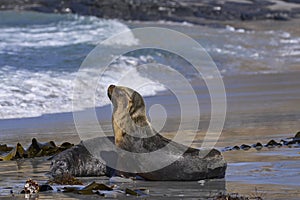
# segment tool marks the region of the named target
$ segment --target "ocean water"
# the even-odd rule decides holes
[[[201,44],[212,57],[224,79],[228,101],[226,123],[216,148],[245,144],[266,143],[272,139],[277,140],[293,136],[299,130],[300,72],[300,32],[295,25],[300,21],[280,22],[254,22],[243,25],[239,22],[223,23],[223,29],[206,26],[198,26],[187,23],[155,22],[125,22],[72,15],[48,14],[10,11],[0,13],[0,107],[1,143],[15,145],[17,141],[27,147],[35,136],[42,142],[53,140],[58,144],[67,141],[78,144],[79,140],[72,116],[74,95],[74,81],[79,74],[83,75],[82,86],[91,86],[88,78],[99,76],[95,70],[78,71],[86,56],[102,41],[119,32],[128,31],[133,27],[156,26],[173,29],[189,35]],[[207,181],[204,186],[195,182],[184,183],[180,182],[152,182],[138,181],[124,187],[144,187],[149,189],[151,197],[175,199],[190,198],[203,198],[225,191],[249,195],[259,193],[264,199],[299,199],[299,148],[282,147],[269,149],[225,152],[224,156],[228,164],[225,180],[223,179],[218,183]],[[197,138],[191,138],[187,133],[185,139],[194,141],[195,147],[200,147],[210,115],[210,98],[202,78],[186,61],[175,55],[162,51],[147,49],[128,53],[113,61],[98,82],[95,98],[86,98],[76,110],[82,110],[92,106],[98,106],[99,121],[106,131],[112,135],[111,116],[106,90],[109,84],[117,84],[123,76],[122,83],[133,88],[144,83],[149,83],[137,89],[145,98],[146,103],[158,104],[167,110],[170,131],[165,134],[171,138],[180,121],[180,110],[177,102],[162,83],[158,82],[138,67],[150,63],[163,64],[177,71],[193,84],[203,116]],[[16,196],[24,199],[24,196],[18,193],[22,188],[25,181],[30,177],[42,183],[48,180],[47,173],[51,164],[43,158],[29,160],[25,159],[4,162],[0,162],[0,197],[5,196],[10,199],[10,190],[14,191]],[[86,197],[61,193],[40,193],[40,199],[90,199],[98,196]],[[117,40],[107,43],[107,47],[116,46],[136,46],[139,42],[132,33],[126,40]],[[152,71],[160,78],[173,79],[170,70]],[[87,184],[95,180],[102,182],[102,177],[84,179]],[[86,134],[94,130],[93,124],[87,124]],[[160,124],[151,123],[158,131]],[[181,84],[176,80],[169,80],[174,84]],[[154,114],[161,114],[154,109]],[[185,93],[188,99],[190,93]],[[100,70],[106,66],[99,66]],[[160,111],[160,107],[155,107]]]
[[[165,89],[163,84],[153,80],[137,70],[140,65],[150,63],[160,63],[171,67],[179,72],[190,81],[199,76],[198,72],[190,68],[187,62],[175,55],[161,51],[153,50],[143,50],[129,53],[120,57],[111,64],[99,82],[96,99],[88,99],[76,108],[72,107],[74,80],[78,74],[79,67],[85,58],[93,48],[102,41],[118,33],[130,30],[129,26],[117,20],[109,20],[86,16],[36,13],[32,12],[24,12],[6,11],[0,13],[0,119],[33,117],[51,113],[69,112],[95,106],[103,106],[109,103],[106,94],[106,88],[111,84],[117,84],[121,78],[130,70],[132,76],[126,79],[125,85],[134,88],[138,84],[146,82],[150,84],[138,90],[145,96],[152,96]],[[278,73],[299,71],[300,53],[300,34],[276,28],[272,30],[250,30],[227,25],[223,28],[214,28],[203,26],[196,26],[186,23],[181,24],[164,22],[159,22],[158,25],[165,25],[187,34],[200,43],[214,60],[222,76],[250,74]],[[124,40],[117,40],[105,45],[116,45],[134,46],[139,42],[133,34]],[[167,70],[163,76],[168,77]],[[90,74],[94,72],[86,72]]]

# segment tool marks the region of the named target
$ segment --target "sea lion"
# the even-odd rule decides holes
[[[201,150],[185,146],[181,144],[172,141],[164,137],[154,130],[147,118],[145,103],[141,95],[132,89],[120,86],[110,85],[108,89],[108,95],[114,107],[112,119],[113,128],[115,139],[115,143],[117,147],[128,152],[139,153],[148,153],[156,151],[163,148],[165,149],[162,154],[152,160],[146,158],[141,160],[134,160],[134,165],[148,166],[154,163],[158,163],[164,160],[169,160],[176,156],[176,160],[169,165],[154,171],[138,172],[138,175],[148,180],[166,180],[170,181],[174,180],[181,181],[179,180],[186,181],[224,177],[227,165],[220,151],[213,149]],[[128,163],[132,164],[132,161],[121,160],[121,164]],[[119,155],[119,159],[122,159],[122,155]]]
[[[114,108],[113,110],[112,123],[114,133],[114,137],[108,139],[120,149],[139,154],[153,152],[161,149],[167,147],[165,152],[150,160],[146,157],[144,160],[136,159],[137,160],[124,159],[123,154],[117,151],[104,151],[107,144],[104,139],[100,137],[81,142],[81,143],[59,154],[52,159],[50,173],[54,176],[63,173],[69,173],[76,176],[108,176],[126,174],[121,170],[114,169],[120,169],[120,165],[128,166],[133,164],[135,167],[151,165],[154,163],[159,163],[163,160],[175,160],[169,165],[154,171],[139,171],[135,174],[147,180],[176,181],[186,181],[216,178],[224,178],[227,165],[220,151],[213,149],[194,149],[172,141],[164,137],[154,130],[147,118],[146,113],[145,103],[141,95],[137,92],[129,88],[125,87],[111,85],[108,89],[108,96],[112,103]],[[97,158],[85,147],[98,146],[102,159]],[[134,171],[125,170],[130,176],[134,175]]]

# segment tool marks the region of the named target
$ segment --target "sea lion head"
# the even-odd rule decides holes
[[[145,103],[142,96],[137,92],[130,88],[121,86],[110,85],[108,89],[108,96],[110,99],[113,105],[114,109],[114,116],[117,114],[122,117],[126,116],[130,116],[130,118],[136,125],[143,126],[148,125],[148,121],[146,116]]]
[[[110,85],[108,89],[107,93],[113,105],[113,109],[112,122],[115,138],[115,142],[117,146],[122,146],[121,143],[124,143],[124,137],[129,135],[140,138],[148,137],[154,133],[148,120],[146,114],[145,103],[142,96],[137,92],[130,88],[125,87],[121,86]]]

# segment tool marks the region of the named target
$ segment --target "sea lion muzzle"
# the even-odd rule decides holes
[[[111,100],[112,93],[114,88],[115,88],[115,85],[110,85],[107,91],[107,94],[110,100]]]

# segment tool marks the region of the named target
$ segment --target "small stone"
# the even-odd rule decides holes
[[[293,138],[291,139],[292,138],[288,138],[286,139],[282,139],[280,142],[281,145],[285,145],[286,146],[292,145],[296,143],[296,140],[295,142]]]
[[[13,148],[14,147],[9,147],[5,144],[1,145],[0,143],[0,151],[3,152],[7,152],[12,150]]]
[[[125,189],[125,194],[127,194],[135,196],[140,196],[137,192],[128,188]]]
[[[113,190],[112,188],[104,184],[100,183],[92,182],[92,183],[77,191],[78,194],[94,194],[94,192],[92,191],[99,190],[104,190],[109,191]]]
[[[264,147],[263,146],[260,142],[258,142],[252,146],[255,148],[257,149],[255,150],[260,150]]]
[[[231,151],[232,149],[232,147],[225,147],[222,151],[222,152]]]
[[[54,189],[48,184],[43,184],[42,186],[41,184],[39,191],[42,192],[47,191],[51,191]]]
[[[281,146],[283,145],[279,143],[274,140],[270,140],[266,145],[266,147],[271,148],[277,146]]]
[[[240,147],[240,149],[247,150],[248,150],[252,147],[251,146],[244,144],[243,143]]]
[[[300,143],[300,132],[298,132],[293,139],[294,142],[296,143]]]
[[[239,146],[235,146],[231,149],[234,150],[240,150],[240,147]]]
[[[27,157],[25,150],[21,144],[19,143],[17,143],[16,149],[16,153],[15,158],[22,158]]]
[[[138,196],[147,196],[149,194],[149,190],[144,188],[138,189],[132,189],[126,188],[125,190],[125,194],[129,195]]]
[[[75,145],[68,142],[65,142],[61,144],[60,147],[60,148],[64,149],[68,149],[74,146]]]

